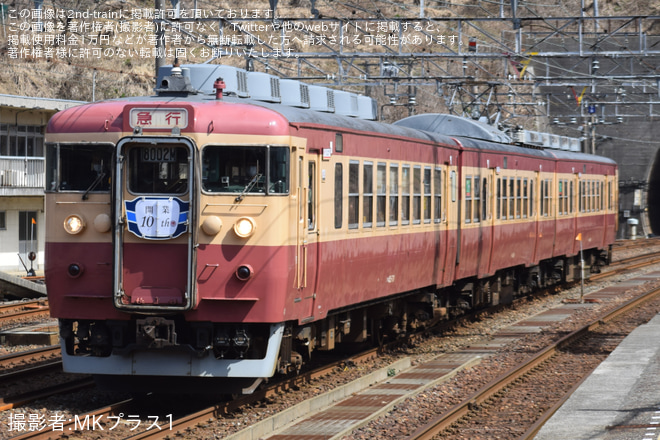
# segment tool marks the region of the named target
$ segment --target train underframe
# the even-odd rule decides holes
[[[228,394],[251,393],[266,378],[276,374],[295,374],[316,352],[333,350],[346,346],[376,344],[395,339],[413,330],[428,327],[439,321],[461,315],[467,311],[510,303],[516,298],[553,285],[579,280],[581,276],[580,255],[542,261],[537,265],[527,267],[521,266],[504,269],[487,278],[464,279],[447,288],[430,287],[334,311],[325,319],[305,324],[290,322],[271,324],[187,322],[182,315],[162,316],[136,316],[130,321],[82,320],[60,320],[60,333],[65,371],[86,373],[93,372],[101,374],[101,382],[114,389],[121,388],[146,391],[163,381],[171,391],[180,392],[179,388],[173,386],[173,376],[186,377],[200,386],[183,385],[183,389],[221,390]],[[611,250],[592,249],[584,252],[584,278],[611,261]],[[208,386],[213,381],[217,381],[217,386]]]

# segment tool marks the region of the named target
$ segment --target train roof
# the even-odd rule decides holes
[[[339,131],[343,130],[375,133],[386,136],[396,136],[443,144],[448,146],[458,147],[456,139],[463,148],[531,156],[552,160],[557,159],[594,162],[616,165],[614,161],[608,158],[581,153],[558,150],[527,148],[500,141],[509,139],[505,134],[493,134],[497,130],[482,127],[486,124],[476,124],[472,121],[457,116],[433,114],[416,116],[398,121],[392,124],[279,104],[232,96],[223,96],[222,102],[256,106],[274,111],[282,116],[291,124],[308,124],[314,126],[335,128]],[[174,105],[179,104],[201,105],[216,102],[215,96],[204,94],[189,94],[182,96],[156,96],[121,98],[93,103],[83,106],[89,108],[104,104],[164,102]],[[452,122],[448,130],[446,125],[436,123],[441,119]],[[81,107],[75,107],[71,110],[66,110],[55,116],[63,116],[68,111],[74,111]]]
[[[387,135],[393,135],[441,143],[447,145],[456,146],[454,139],[459,141],[463,147],[480,150],[532,156],[540,158],[595,162],[606,164],[616,165],[615,161],[605,157],[568,151],[521,147],[511,143],[498,142],[494,139],[505,140],[510,138],[502,132],[494,133],[495,129],[491,127],[491,136],[487,139],[477,137],[489,131],[483,123],[472,124],[476,122],[452,115],[424,114],[418,119],[414,116],[391,124],[359,119],[333,114],[328,114],[316,111],[251,100],[251,104],[268,108],[280,113],[291,123],[301,123],[316,124],[352,130],[372,132]],[[463,133],[458,128],[448,133],[431,131],[423,128],[427,122],[427,127],[433,128],[433,121],[437,122],[439,116],[446,116],[448,121],[462,120],[470,122],[461,124],[458,127],[472,128]],[[245,102],[250,100],[236,98],[236,102]],[[416,123],[407,124],[408,120]]]

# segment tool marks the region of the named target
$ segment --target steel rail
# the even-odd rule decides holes
[[[518,365],[492,381],[463,401],[417,430],[411,435],[406,440],[430,440],[451,425],[467,415],[476,405],[480,405],[485,402],[523,376],[551,358],[561,349],[574,343],[605,323],[608,322],[660,294],[660,287],[632,299],[613,310],[604,314],[595,320],[579,329],[567,335],[558,341],[542,350],[526,361]],[[554,412],[547,411],[542,417],[550,417]],[[538,420],[539,428],[544,422]],[[532,437],[522,437],[526,439]]]
[[[60,345],[51,345],[44,347],[0,356],[0,367],[6,368],[6,367],[20,363],[31,361],[47,360],[51,358],[60,356]]]

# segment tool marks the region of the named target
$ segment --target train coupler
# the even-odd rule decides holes
[[[168,346],[176,345],[177,341],[177,335],[175,331],[175,324],[173,320],[169,320],[161,317],[147,317],[149,318],[136,320],[136,341],[138,345],[144,345],[150,348],[160,348]]]

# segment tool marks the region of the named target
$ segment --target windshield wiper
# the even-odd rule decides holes
[[[87,200],[89,192],[90,192],[97,187],[106,175],[106,173],[102,171],[91,184],[82,196],[82,200]]]
[[[263,175],[264,174],[258,173],[248,182],[248,183],[240,194],[235,198],[235,202],[240,202],[249,191],[256,185],[259,180]]]

